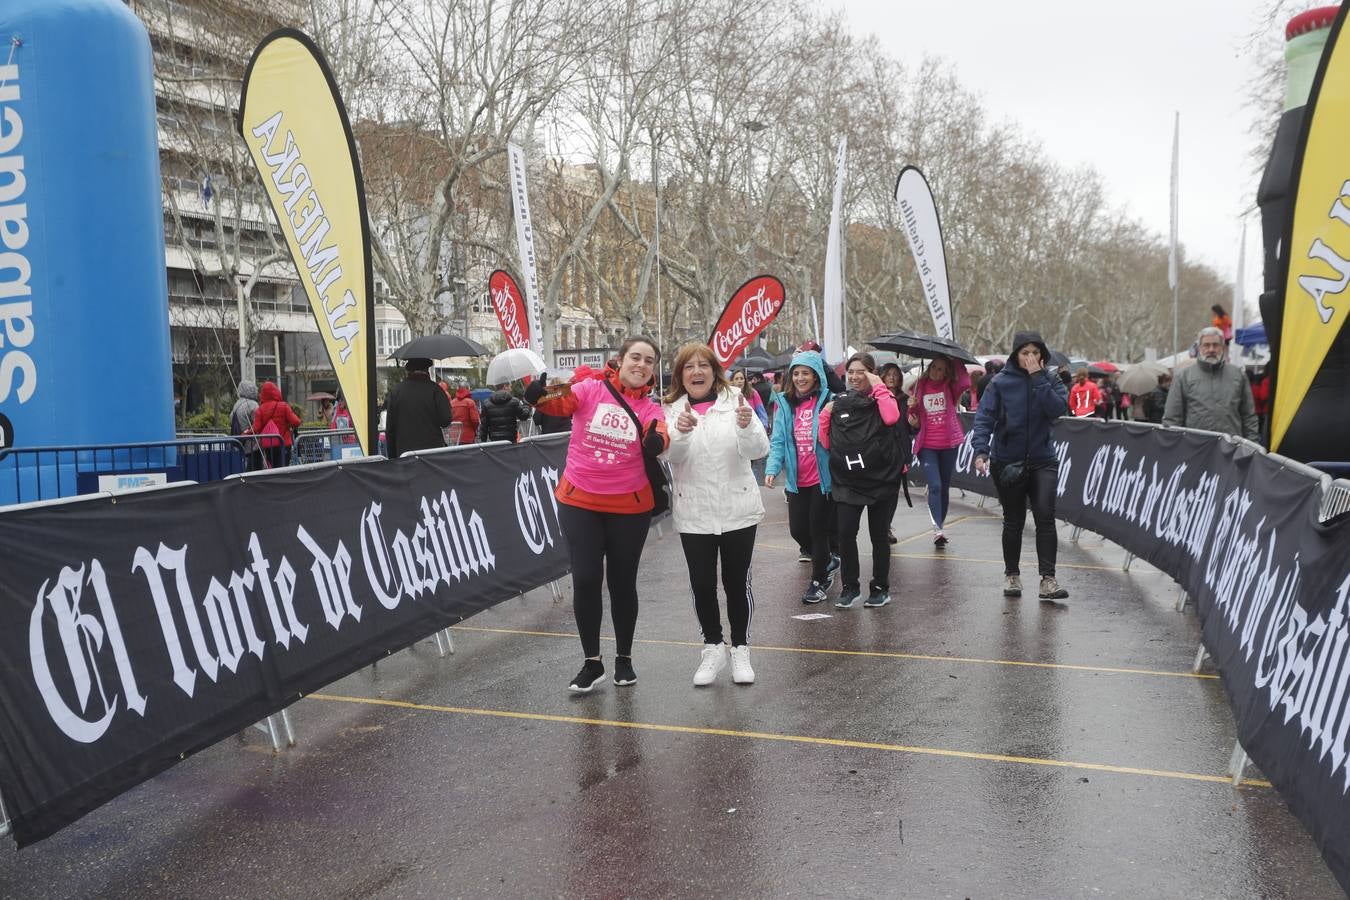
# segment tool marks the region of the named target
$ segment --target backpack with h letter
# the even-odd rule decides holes
[[[837,501],[858,505],[867,505],[898,490],[901,476],[901,463],[898,443],[891,427],[883,422],[876,400],[870,395],[849,391],[835,397],[830,423],[829,465],[832,482],[832,493]]]

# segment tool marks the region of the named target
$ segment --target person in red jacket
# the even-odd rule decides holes
[[[252,432],[258,435],[276,435],[280,437],[264,437],[259,440],[265,455],[268,469],[287,465],[292,444],[292,431],[301,424],[299,417],[285,400],[279,387],[274,382],[268,381],[261,386],[259,406],[254,413]]]
[[[1095,414],[1098,404],[1103,402],[1101,391],[1095,383],[1089,379],[1087,370],[1083,368],[1074,373],[1073,380],[1073,385],[1069,392],[1069,409],[1074,417],[1087,417]]]
[[[1270,391],[1269,376],[1263,371],[1253,371],[1249,376],[1253,400],[1253,408],[1258,420],[1258,425],[1262,443],[1267,444],[1269,419]]]
[[[478,407],[472,398],[470,390],[465,386],[460,386],[451,401],[452,421],[461,423],[458,444],[470,444],[475,442],[480,420]]]

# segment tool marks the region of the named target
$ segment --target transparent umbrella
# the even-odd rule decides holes
[[[492,359],[488,366],[486,380],[489,385],[502,384],[522,378],[538,376],[547,368],[542,358],[532,350],[525,348],[513,348],[502,352]]]

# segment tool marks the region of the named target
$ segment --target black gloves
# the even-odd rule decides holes
[[[642,441],[643,455],[652,458],[658,457],[665,448],[665,441],[663,435],[657,431],[657,423],[654,419],[647,427]]]
[[[525,389],[523,393],[524,400],[532,406],[538,403],[543,396],[546,390],[546,383],[542,376],[533,380]]]

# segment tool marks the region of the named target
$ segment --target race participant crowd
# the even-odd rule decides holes
[[[1258,438],[1261,430],[1251,386],[1239,366],[1226,365],[1227,337],[1217,320],[1197,335],[1194,366],[1158,375],[1156,388],[1124,405],[1109,380],[1054,365],[1047,343],[1033,330],[1016,333],[1005,365],[993,360],[976,384],[961,361],[940,354],[908,376],[893,362],[879,367],[871,353],[852,353],[838,373],[809,341],[794,355],[775,388],[742,369],[727,372],[707,344],[685,343],[675,354],[666,391],[658,393],[659,348],[649,336],[630,337],[599,372],[580,366],[567,380],[535,377],[518,398],[505,384],[476,401],[465,385],[454,390],[430,377],[430,359],[408,359],[407,376],[386,398],[383,428],[387,457],[453,443],[517,440],[524,421],[541,433],[570,433],[565,469],[556,488],[560,523],[568,538],[575,617],[585,659],[568,689],[585,694],[608,679],[600,641],[605,586],[617,645],[611,671],[616,686],[636,684],[632,648],[638,613],[638,570],[651,519],[669,509],[685,555],[694,607],[704,646],[692,682],[710,686],[728,666],[733,683],[747,685],[756,680],[749,649],[754,606],[753,559],[757,528],[766,515],[760,486],[785,489],[790,534],[809,569],[800,601],[808,606],[826,602],[838,581],[832,605],[841,610],[889,605],[891,523],[912,466],[922,469],[935,549],[949,545],[945,528],[957,452],[967,438],[960,411],[975,408],[972,442],[975,470],[992,477],[1002,509],[1003,596],[1022,597],[1022,538],[1028,510],[1034,522],[1038,598],[1060,604],[1069,594],[1057,581],[1055,500],[1059,466],[1052,439],[1056,420],[1065,415],[1114,417],[1132,406],[1146,408],[1145,420]],[[253,385],[242,385],[232,422],[245,434],[286,436],[298,422],[270,381],[257,401]],[[858,544],[865,515],[872,564],[864,587]],[[264,464],[283,465],[288,441],[272,439]],[[338,397],[333,428],[351,420]]]
[[[599,648],[605,586],[617,644],[611,673],[616,686],[637,683],[632,654],[639,602],[636,578],[651,518],[670,503],[674,530],[679,533],[704,646],[692,680],[697,687],[712,684],[728,666],[733,683],[749,685],[756,679],[750,656],[755,537],[765,511],[754,462],[764,459],[763,485],[786,489],[790,532],[810,569],[801,601],[811,606],[828,600],[837,578],[836,608],[881,608],[890,603],[890,525],[909,466],[916,459],[926,473],[935,547],[946,547],[945,521],[957,449],[966,438],[958,413],[960,397],[971,388],[966,368],[943,356],[933,360],[905,394],[898,366],[879,368],[869,352],[850,355],[840,380],[815,348],[798,351],[767,405],[741,373],[728,374],[707,344],[687,343],[675,353],[668,389],[656,395],[660,351],[652,339],[639,336],[625,340],[615,361],[600,372],[563,382],[533,381],[523,397],[537,412],[571,420],[569,453],[556,493],[571,558],[574,610],[585,661],[567,687],[587,693],[610,677]],[[1058,463],[1051,443],[1054,421],[1068,412],[1067,389],[1047,365],[1050,351],[1037,333],[1018,333],[1007,366],[987,383],[978,405],[973,437],[977,467],[993,475],[1004,510],[1005,596],[1021,597],[1021,536],[1029,506],[1035,521],[1040,598],[1059,601],[1068,595],[1056,580],[1054,494]],[[857,545],[865,514],[872,569],[865,590]],[[668,461],[672,482],[666,490],[660,458]],[[725,603],[725,628],[717,591],[720,582]]]

